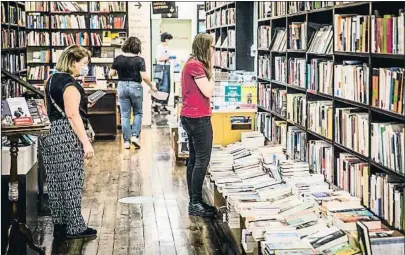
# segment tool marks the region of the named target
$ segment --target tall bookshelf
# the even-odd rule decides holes
[[[206,31],[205,27],[206,23],[205,6],[206,5],[200,4],[198,5],[197,6],[197,34],[202,33],[204,33]]]
[[[1,67],[13,73],[17,73],[26,69],[26,30],[25,7],[24,2],[10,1],[1,2]],[[3,98],[19,96],[23,93],[23,88],[12,81],[2,79],[2,96]]]
[[[273,2],[272,11],[265,7],[266,2],[258,2],[258,64],[259,98],[258,109],[259,115],[264,115],[258,121],[269,118],[274,130],[275,121],[280,121],[281,125],[286,125],[287,131],[282,134],[286,140],[292,134],[299,136],[299,141],[305,143],[305,160],[312,162],[313,158],[309,159],[309,141],[323,141],[325,148],[331,148],[330,166],[329,181],[333,186],[341,186],[341,173],[337,171],[341,168],[339,161],[344,153],[359,159],[366,164],[370,175],[383,173],[405,183],[405,166],[401,171],[396,163],[395,167],[377,161],[373,152],[377,147],[387,145],[389,141],[374,140],[372,132],[373,123],[391,122],[405,125],[405,111],[397,112],[391,107],[397,99],[385,103],[385,108],[381,107],[375,103],[376,95],[380,105],[383,96],[380,88],[388,90],[390,86],[379,80],[379,87],[373,87],[376,71],[385,72],[382,68],[405,67],[405,58],[404,51],[400,54],[386,53],[380,53],[372,47],[371,42],[377,42],[371,24],[377,11],[382,18],[389,13],[400,17],[398,10],[405,10],[405,2],[317,2],[316,6],[309,2],[299,5],[303,2],[284,2],[286,6],[279,6],[283,3]],[[335,34],[339,32],[338,17],[349,14],[362,15],[361,21],[370,20],[370,26],[369,33],[360,34],[359,44],[346,45],[336,38]],[[359,70],[363,71],[363,81],[357,84],[368,84],[368,88],[362,87],[364,94],[356,93],[355,84],[349,88],[342,94],[340,79],[342,75],[342,64],[349,65],[347,61],[360,61]],[[328,132],[317,132],[310,128],[310,120],[317,121],[308,107],[319,104],[320,101],[325,101],[331,106],[324,106],[323,110],[330,107],[331,115]],[[316,53],[310,50],[312,41],[317,29],[327,25],[332,26],[333,38],[331,51]],[[329,80],[330,87],[315,90],[309,86],[312,77],[307,64],[316,65],[317,61],[325,62],[325,66],[332,65],[333,74],[326,69],[321,75],[318,70],[316,77],[324,81],[329,74]],[[364,128],[360,130],[359,126],[353,127],[353,133],[346,129],[340,129],[339,120],[335,115],[340,108],[355,108],[353,115],[356,116],[354,121],[364,120]],[[302,22],[306,22],[305,40],[307,47],[302,49],[291,47],[292,36],[288,31],[290,26]],[[287,105],[280,110],[273,104],[281,104],[276,95],[283,95],[287,98],[300,97],[295,103],[306,101],[305,105],[296,104],[293,108],[294,114],[286,114]],[[274,49],[277,31],[287,29],[287,39],[285,48]],[[286,151],[291,159],[303,160],[300,153],[302,146],[294,148],[294,141],[291,149]],[[341,141],[343,136],[347,140],[352,137],[358,137],[359,133],[365,136],[360,140],[355,140],[365,151]],[[293,67],[297,69],[301,67],[305,69],[304,76],[292,71]],[[290,59],[298,59],[302,65],[290,65]],[[341,50],[346,47],[359,47],[357,51]],[[400,48],[405,49],[405,39],[401,43],[395,44]],[[381,45],[382,52],[394,52],[394,47],[388,51]],[[279,143],[271,137],[266,137],[270,143]],[[386,224],[393,226],[391,222],[387,222],[382,216],[377,214]],[[284,76],[276,71],[280,68],[286,72]],[[402,140],[397,142],[405,143],[405,137],[402,133]],[[262,133],[268,131],[260,124]],[[392,87],[393,99],[395,94],[396,87]],[[404,102],[404,89],[402,89],[402,102]],[[289,127],[296,130],[288,134]],[[274,89],[274,94],[265,91],[267,87],[267,91]],[[263,36],[272,42],[267,43]],[[306,116],[301,122],[300,116]],[[305,82],[292,83],[297,80]],[[340,130],[344,130],[348,133],[344,134]],[[372,178],[368,178],[369,186]],[[349,22],[355,22],[354,18]],[[369,191],[367,198],[371,196]]]
[[[250,54],[253,41],[253,20],[250,15],[246,15],[246,13],[253,13],[253,2],[224,2],[205,2],[206,16],[206,32],[212,35],[216,44],[214,56],[214,68],[224,71],[242,70],[247,71],[254,71],[254,59]]]
[[[117,81],[114,79],[108,79],[107,75],[114,58],[114,51],[118,49],[116,45],[103,45],[104,35],[112,33],[119,33],[123,32],[128,34],[128,16],[127,14],[128,6],[127,2],[110,2],[93,1],[89,2],[65,2],[73,5],[67,6],[59,5],[59,2],[30,2],[27,6],[27,19],[32,20],[32,24],[37,24],[27,28],[28,33],[32,33],[32,37],[28,36],[29,43],[27,49],[29,69],[36,68],[45,68],[43,72],[36,76],[30,77],[30,70],[28,70],[28,81],[33,84],[42,85],[47,78],[49,70],[55,67],[57,57],[67,45],[74,43],[68,39],[62,43],[55,38],[63,38],[56,33],[68,35],[72,34],[75,44],[79,44],[88,48],[92,53],[92,59],[90,65],[90,71],[89,75],[96,76],[94,67],[97,66],[104,70],[102,77],[98,76],[97,80]],[[37,61],[33,62],[33,52],[42,52],[46,54]],[[31,43],[30,38],[41,38],[42,42],[37,42]],[[70,21],[72,15],[78,19],[77,24]]]

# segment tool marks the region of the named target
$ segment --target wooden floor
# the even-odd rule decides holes
[[[44,248],[47,254],[84,254],[88,255],[103,254],[127,254],[134,255],[143,254],[147,255],[162,254],[166,255],[177,254],[222,254],[212,229],[211,224],[197,217],[190,217],[187,212],[188,204],[187,185],[185,179],[185,167],[183,162],[176,163],[172,153],[170,136],[168,128],[143,129],[141,138],[142,146],[141,150],[123,150],[122,142],[119,137],[114,141],[103,141],[94,143],[95,158],[86,163],[85,173],[86,177],[82,203],[82,213],[89,226],[98,229],[97,239],[90,240],[54,241],[52,235],[53,227],[50,217],[41,218],[39,224],[40,231],[36,235],[35,241]],[[125,204],[117,201],[126,197],[144,197],[144,202],[140,204]]]

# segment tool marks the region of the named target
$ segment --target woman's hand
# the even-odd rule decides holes
[[[157,92],[158,90],[156,86],[156,83],[152,83],[151,89],[153,92]]]
[[[85,159],[91,159],[94,155],[94,150],[91,143],[89,142],[91,141],[88,141],[83,144],[84,156]]]
[[[88,102],[88,108],[89,108],[93,107],[96,103],[97,102],[90,103],[92,102]]]

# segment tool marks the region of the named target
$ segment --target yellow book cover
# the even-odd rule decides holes
[[[246,84],[241,86],[241,103],[246,104],[257,104],[257,88],[255,84]]]
[[[363,204],[365,207],[369,207],[369,169],[368,167],[364,167],[363,170]]]
[[[327,137],[328,139],[332,139],[333,133],[332,135],[333,129],[332,130],[333,122],[332,124],[333,120],[333,109],[328,109],[328,128],[327,126],[328,132]]]

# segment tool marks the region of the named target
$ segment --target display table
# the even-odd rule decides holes
[[[220,145],[224,146],[240,141],[242,132],[251,131],[255,130],[255,117],[257,110],[255,109],[220,109],[216,110],[213,110],[211,119],[213,130],[213,145]]]
[[[18,218],[23,222],[27,224],[30,229],[35,229],[37,225],[38,215],[38,175],[37,152],[38,146],[36,142],[31,145],[18,148],[19,154],[17,163],[18,167],[18,176],[19,198],[17,202],[17,206]],[[1,198],[2,210],[1,221],[2,227],[1,231],[2,241],[2,253],[3,255],[7,245],[8,234],[7,233],[9,224],[12,219],[11,211],[12,203],[8,198],[8,193],[10,177],[10,168],[11,164],[10,151],[10,147],[3,146],[2,149],[2,157],[1,168],[2,172],[1,183],[2,190]]]
[[[50,125],[34,125],[30,126],[2,126],[2,136],[6,136],[10,142],[8,161],[5,159],[5,167],[2,167],[2,173],[6,174],[2,178],[2,254],[27,254],[27,245],[39,254],[46,254],[38,246],[33,243],[32,234],[27,223],[27,209],[36,206],[31,206],[31,203],[37,203],[38,199],[37,192],[38,188],[37,184],[38,182],[36,170],[31,171],[33,161],[35,161],[37,148],[33,147],[29,148],[18,147],[18,143],[21,137],[28,134],[33,135],[37,135],[49,133]]]

